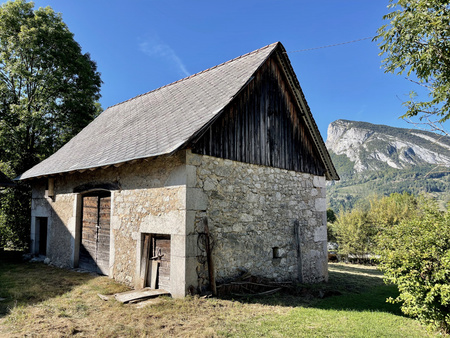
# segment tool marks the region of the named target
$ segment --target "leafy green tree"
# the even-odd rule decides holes
[[[377,227],[379,231],[385,228],[389,228],[416,212],[418,202],[416,197],[408,193],[404,192],[403,194],[393,193],[389,196],[385,196],[381,198],[372,198],[370,201],[370,206],[369,217],[372,223]]]
[[[450,5],[448,1],[436,0],[390,0],[391,12],[383,17],[390,22],[379,28],[376,40],[381,40],[380,44],[381,54],[386,57],[383,61],[386,72],[405,74],[413,81],[429,89],[429,101],[416,102],[414,98],[416,94],[412,93],[412,99],[404,104],[409,108],[404,117],[410,117],[418,115],[424,117],[437,116],[440,123],[450,118]]]
[[[374,252],[375,238],[375,230],[368,217],[368,212],[360,208],[354,208],[353,210],[349,211],[340,212],[335,223],[333,224],[332,229],[339,246],[338,254],[348,257],[351,255],[358,259],[365,259],[366,254]]]
[[[97,116],[100,111],[98,103],[101,80],[95,64],[87,53],[82,53],[81,47],[74,39],[73,35],[62,20],[61,15],[56,13],[49,7],[34,10],[34,3],[22,0],[8,1],[0,7],[0,150],[0,162],[13,177],[30,168],[54,152]],[[26,233],[29,226],[28,216],[30,195],[27,187],[20,185],[17,190],[0,196],[1,227],[15,228],[12,233],[21,234]],[[15,242],[23,245],[25,238]]]
[[[336,242],[336,239],[333,230],[333,224],[337,219],[337,218],[333,209],[329,208],[328,208],[326,212],[327,214],[327,238],[328,242]]]
[[[364,259],[369,254],[374,254],[377,248],[377,236],[386,229],[389,229],[417,212],[417,206],[418,202],[417,198],[407,193],[400,194],[394,193],[388,196],[379,197],[375,196],[370,199],[369,203],[361,203],[350,211],[343,211],[339,213],[336,221],[332,225],[332,233],[336,238],[339,245],[339,253],[345,256],[351,255],[359,259]]]
[[[402,304],[402,311],[406,314],[416,317],[432,328],[438,328],[450,333],[450,208],[445,212],[440,211],[435,201],[429,200],[416,205],[419,210],[405,218],[400,222],[385,230],[380,234],[379,243],[380,267],[384,274],[386,281],[397,285],[400,293],[396,299],[390,299],[391,302],[398,302]]]

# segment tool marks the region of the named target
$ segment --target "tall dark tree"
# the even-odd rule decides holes
[[[21,0],[6,2],[0,8],[0,167],[12,176],[18,175],[36,164],[54,152],[90,122],[99,112],[98,103],[101,80],[96,68],[96,63],[92,61],[89,54],[83,52],[59,14],[54,12],[50,7],[34,9],[34,3]],[[29,205],[29,190],[19,185],[18,191],[0,194],[0,233],[9,230],[9,240],[24,244],[25,238],[18,240],[14,234],[25,233],[28,225],[16,223],[28,223]]]

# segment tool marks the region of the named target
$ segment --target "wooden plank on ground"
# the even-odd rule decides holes
[[[146,285],[147,281],[148,268],[150,249],[150,235],[146,235],[144,238],[144,243],[142,251],[141,262],[140,272],[139,287],[143,289]]]
[[[145,289],[138,290],[134,290],[116,294],[114,296],[116,300],[123,303],[127,303],[132,301],[143,300],[163,295],[170,295],[170,293],[162,289],[158,289],[144,288]]]
[[[149,286],[153,289],[156,289],[156,287],[158,271],[159,262],[155,260],[152,260],[151,280],[151,285]]]

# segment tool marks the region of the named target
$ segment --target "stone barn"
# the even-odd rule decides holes
[[[208,289],[210,277],[220,283],[245,272],[277,281],[297,281],[312,283],[327,280],[326,180],[339,180],[282,43],[275,43],[147,93],[110,107],[53,155],[20,176],[32,185],[31,252],[46,256],[57,266],[79,267],[104,274],[134,287],[150,286],[167,290],[175,297],[183,297],[188,293]],[[210,237],[209,251],[206,241]]]

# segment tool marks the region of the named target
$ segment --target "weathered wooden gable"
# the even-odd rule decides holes
[[[213,122],[197,141],[193,145],[193,152],[248,163],[275,167],[318,175],[324,175],[325,167],[317,150],[310,133],[302,117],[301,112],[290,86],[275,54],[273,54],[262,66],[243,89],[224,110],[217,120]]]

